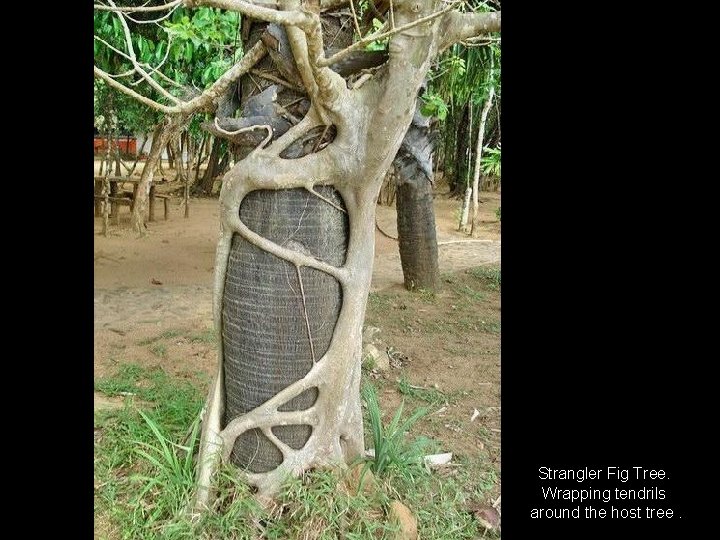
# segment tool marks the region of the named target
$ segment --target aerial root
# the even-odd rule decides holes
[[[331,200],[325,197],[316,191],[315,190],[313,184],[306,184],[302,186],[309,192],[336,209],[341,212],[347,214],[347,210],[338,205]]]

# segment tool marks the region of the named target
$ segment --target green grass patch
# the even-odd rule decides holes
[[[444,540],[476,538],[481,531],[468,508],[469,502],[495,485],[496,480],[490,468],[472,475],[464,472],[455,478],[442,478],[426,469],[421,456],[434,450],[431,439],[412,437],[413,426],[427,412],[421,408],[405,416],[402,405],[385,424],[374,388],[365,385],[366,418],[377,455],[364,465],[376,471],[375,487],[368,491],[352,489],[346,484],[342,472],[325,470],[308,471],[300,478],[290,478],[273,503],[263,506],[252,495],[251,489],[236,477],[236,469],[229,465],[221,466],[214,480],[219,495],[212,508],[193,521],[183,511],[191,499],[194,481],[202,393],[184,380],[172,379],[160,369],[147,369],[131,364],[121,367],[113,376],[96,380],[96,388],[110,394],[124,392],[133,393],[147,405],[138,407],[129,399],[122,409],[97,413],[95,420],[95,493],[96,527],[111,539],[262,539],[275,540],[299,538],[316,540],[394,538],[395,531],[387,517],[390,501],[399,500],[408,506],[417,518],[422,537]]]
[[[480,266],[467,270],[467,274],[468,274],[480,280],[489,288],[495,290],[501,290],[501,270],[499,267],[487,266]]]
[[[160,358],[167,358],[167,346],[162,343],[155,343],[149,347],[149,351],[154,355]]]
[[[398,382],[398,391],[404,396],[410,397],[424,402],[432,406],[437,406],[446,403],[449,397],[439,390],[434,388],[420,388],[413,385],[405,378],[401,378]]]
[[[197,343],[212,344],[216,343],[217,339],[215,331],[213,328],[209,328],[200,332],[194,333],[189,338],[192,343]]]
[[[171,339],[183,335],[182,331],[174,329],[168,329],[156,336],[146,338],[137,342],[138,345],[143,346],[150,345],[162,340]]]

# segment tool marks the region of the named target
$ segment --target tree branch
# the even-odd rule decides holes
[[[94,65],[94,72],[95,76],[102,79],[110,86],[154,109],[169,115],[178,114],[190,114],[204,110],[211,111],[220,97],[234,82],[262,59],[267,52],[263,43],[259,41],[248,50],[241,60],[226,72],[209,88],[200,95],[187,102],[181,102],[173,106],[164,105],[142,95],[113,79],[111,75]]]
[[[233,83],[258,63],[267,53],[267,49],[260,40],[245,53],[242,59],[220,77],[211,87],[207,89],[199,96],[188,102],[187,107],[196,107],[198,111],[203,108],[212,110],[211,105],[222,96]]]
[[[238,12],[250,17],[258,20],[293,26],[303,26],[312,22],[312,18],[307,14],[298,10],[292,11],[278,11],[274,9],[259,6],[243,0],[184,0],[184,5],[189,8],[204,6],[213,7]]]
[[[453,12],[446,14],[444,22],[447,26],[439,50],[441,51],[453,44],[457,42],[481,35],[493,32],[499,32],[501,29],[501,11],[496,12],[470,13]]]
[[[177,104],[181,104],[181,100],[180,100],[171,94],[149,75],[140,65],[137,60],[132,42],[132,39],[130,31],[124,16],[122,12],[115,12],[120,21],[124,32],[126,44],[128,50],[129,58],[135,69],[152,87],[167,99]],[[111,0],[108,1],[112,7],[116,7],[115,3]]]
[[[94,4],[94,9],[103,11],[126,12],[152,12],[163,11],[167,9],[171,9],[182,4],[183,0],[174,0],[172,2],[158,6],[144,7],[124,7],[110,6],[99,4]]]
[[[442,10],[435,12],[427,16],[417,19],[410,23],[397,27],[393,30],[373,34],[356,42],[328,58],[323,59],[318,62],[319,66],[325,67],[338,62],[354,51],[375,41],[384,39],[409,29],[447,14],[457,6],[461,2],[454,2]]]
[[[133,90],[113,79],[111,75],[94,65],[94,72],[95,76],[105,81],[110,86],[152,108],[166,114],[175,114],[179,112],[179,108],[176,106],[169,106],[161,104],[136,92]]]

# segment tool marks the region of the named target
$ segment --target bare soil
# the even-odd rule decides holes
[[[454,452],[453,464],[441,474],[456,474],[469,463],[474,463],[473,483],[499,474],[500,406],[500,292],[471,268],[500,264],[500,225],[495,213],[500,203],[500,193],[482,193],[480,241],[466,241],[470,237],[456,230],[461,202],[437,193],[435,201],[440,267],[444,280],[438,294],[410,293],[404,289],[397,242],[377,231],[372,287],[366,322],[381,329],[376,338],[383,349],[389,349],[395,366],[386,372],[368,371],[380,389],[380,405],[389,416],[404,398],[408,409],[427,405],[431,413],[419,423],[418,430],[437,439],[443,452]],[[121,227],[111,224],[108,237],[101,236],[101,218],[95,218],[94,274],[95,332],[95,377],[111,376],[123,362],[162,367],[169,374],[206,385],[214,373],[217,361],[212,330],[212,288],[215,248],[219,236],[218,199],[191,199],[190,217],[185,220],[179,196],[171,201],[170,219],[149,223],[147,237],[139,238],[131,229],[128,207],[121,208]],[[395,207],[377,206],[377,224],[387,233],[396,237]],[[496,497],[500,486],[490,478],[487,498]],[[96,403],[114,404],[96,393]],[[172,184],[160,188],[170,192]]]

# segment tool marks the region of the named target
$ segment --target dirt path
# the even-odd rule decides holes
[[[212,288],[215,248],[219,232],[217,199],[200,199],[192,201],[190,218],[184,220],[178,199],[171,206],[171,215],[168,221],[161,220],[150,224],[148,237],[138,239],[129,228],[129,213],[123,208],[120,228],[112,225],[107,238],[100,235],[101,219],[95,219],[95,332],[110,328],[125,331],[136,325],[165,325],[183,319],[211,321]],[[480,242],[465,242],[467,236],[454,230],[457,202],[440,197],[436,200],[440,272],[450,272],[500,260],[499,224],[495,220],[494,212],[499,202],[499,194],[485,193],[482,219],[491,223],[484,223]],[[373,273],[372,290],[402,287],[402,273],[397,243],[378,232],[376,236],[376,250]],[[394,208],[378,206],[377,221],[382,229],[393,236],[397,234]],[[462,242],[443,245],[443,241],[458,241]]]
[[[102,376],[113,370],[118,362],[137,362],[147,365],[161,365],[173,372],[181,372],[188,366],[207,374],[212,373],[215,361],[213,341],[207,337],[212,327],[212,288],[215,248],[219,233],[217,199],[196,199],[191,202],[191,218],[184,219],[179,199],[172,202],[170,219],[149,223],[149,235],[140,239],[130,229],[130,215],[126,208],[121,209],[121,227],[111,226],[108,237],[101,236],[101,219],[95,219],[95,254],[94,277],[95,375]],[[443,273],[500,261],[499,225],[494,215],[499,202],[499,194],[489,193],[483,195],[481,242],[466,242],[441,245],[446,241],[466,240],[467,236],[454,230],[458,202],[438,196],[436,200],[440,268]],[[372,287],[373,291],[393,289],[403,291],[403,281],[397,242],[377,232]],[[377,207],[378,223],[388,234],[396,235],[395,209],[391,207]],[[170,343],[172,351],[156,350],[146,345],[160,335],[171,335],[176,333],[183,335]],[[167,357],[186,358],[188,362],[167,364]]]

